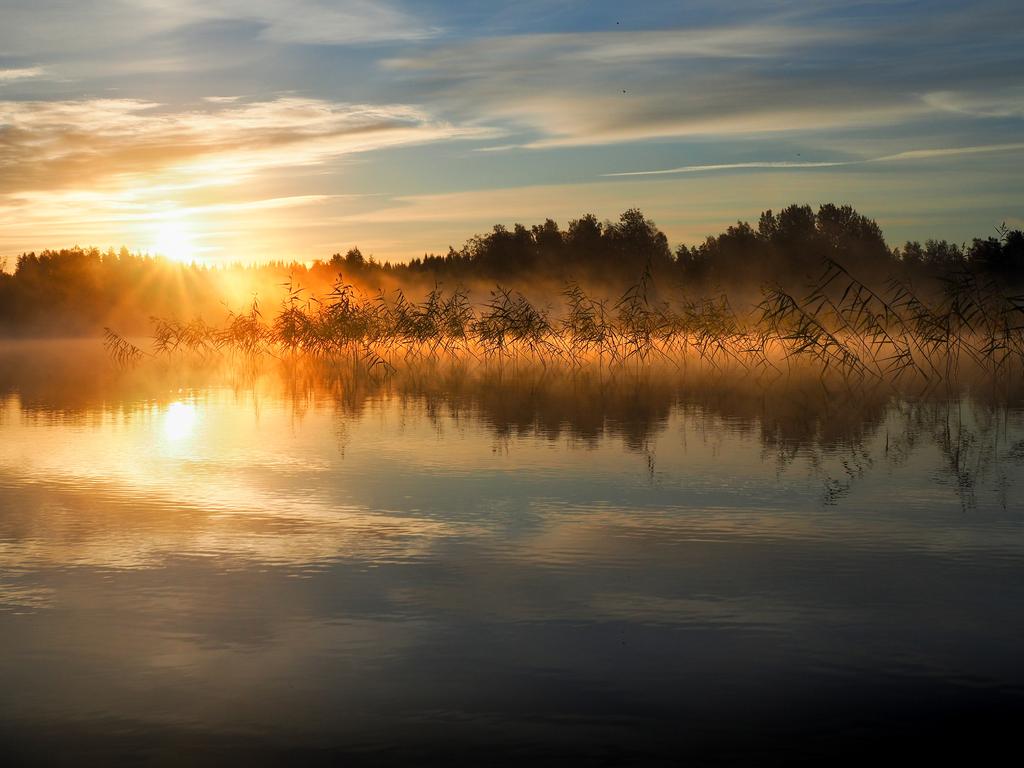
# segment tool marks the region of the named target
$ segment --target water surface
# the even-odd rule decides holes
[[[877,754],[877,749],[978,756],[1006,741],[1024,711],[1024,413],[1013,387],[934,388],[928,392],[832,387],[813,380],[760,383],[690,371],[605,374],[514,367],[412,371],[384,381],[278,365],[223,370],[177,362],[120,372],[106,363],[90,341],[71,344],[7,344],[0,359],[0,750],[25,763],[334,763],[521,763],[792,762]]]

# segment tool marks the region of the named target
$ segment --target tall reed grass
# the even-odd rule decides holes
[[[329,293],[315,297],[289,279],[277,312],[266,318],[255,299],[246,312],[229,312],[222,325],[153,317],[152,355],[312,357],[332,361],[348,361],[385,376],[403,362],[445,358],[577,364],[594,361],[607,367],[643,366],[655,359],[681,365],[692,357],[709,366],[737,366],[754,374],[781,372],[798,360],[856,380],[892,380],[911,374],[927,379],[953,377],[966,362],[996,374],[1024,365],[1024,298],[967,270],[946,280],[940,291],[924,296],[908,281],[893,280],[881,287],[870,286],[830,259],[820,277],[799,297],[779,286],[765,286],[758,305],[737,311],[726,294],[708,297],[671,296],[654,284],[649,269],[615,300],[590,295],[576,282],[566,284],[558,307],[533,303],[520,292],[496,285],[486,300],[474,303],[467,289],[434,287],[419,301],[409,299],[402,290],[367,295],[339,275]],[[108,328],[105,343],[112,357],[120,364],[130,364],[148,354]]]

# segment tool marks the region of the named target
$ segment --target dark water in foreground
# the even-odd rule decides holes
[[[171,367],[117,374],[92,355],[92,346],[0,349],[0,748],[8,764],[492,764],[781,763],[957,755],[988,763],[1012,737],[1024,711],[1024,416],[1017,398],[997,389],[913,396],[885,390],[825,392],[816,381],[758,386],[729,375],[706,379],[693,372],[617,378],[532,371],[422,373],[383,384],[273,369],[231,376]]]

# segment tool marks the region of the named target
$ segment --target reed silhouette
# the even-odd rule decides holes
[[[838,371],[847,381],[897,380],[905,376],[934,381],[956,378],[965,365],[995,376],[1019,372],[1024,362],[1024,299],[995,280],[966,269],[944,279],[944,290],[925,299],[910,281],[894,279],[878,290],[829,258],[820,277],[800,296],[778,283],[763,288],[759,304],[736,311],[727,294],[694,300],[656,287],[651,266],[613,302],[589,294],[576,282],[567,283],[558,306],[534,303],[520,292],[498,285],[483,302],[473,304],[466,289],[431,288],[420,301],[410,300],[402,289],[367,294],[338,276],[330,292],[321,299],[288,280],[285,297],[273,315],[265,319],[255,300],[246,313],[229,313],[222,324],[154,318],[151,354],[107,327],[104,342],[114,360],[125,366],[146,356],[301,356],[352,363],[383,375],[411,362],[443,358],[620,367],[648,365],[655,360],[681,366],[693,363],[720,369],[725,364],[758,376],[781,375],[796,363],[816,365],[821,372]]]

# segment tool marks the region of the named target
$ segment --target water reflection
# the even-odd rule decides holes
[[[496,743],[514,764],[543,757],[642,762],[679,754],[760,759],[767,734],[818,758],[843,745],[854,755],[901,723],[910,742],[921,728],[947,723],[995,738],[1003,721],[1021,715],[1024,548],[1020,501],[1024,474],[1024,414],[1012,388],[919,394],[891,389],[853,390],[811,378],[767,387],[734,377],[668,370],[640,376],[530,369],[422,369],[382,381],[316,368],[180,366],[119,372],[93,358],[94,347],[0,350],[0,673],[12,695],[0,696],[0,747],[25,759],[174,755],[174,761],[305,762],[317,759],[494,763]]]
[[[171,442],[178,442],[191,437],[196,426],[197,418],[196,405],[177,401],[168,406],[163,416],[163,433],[166,439]]]

